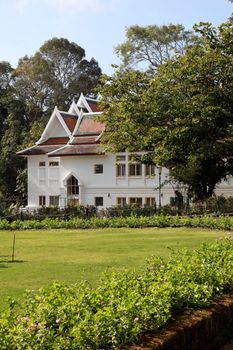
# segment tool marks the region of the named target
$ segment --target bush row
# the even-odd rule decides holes
[[[207,216],[201,217],[186,217],[153,215],[155,216],[147,217],[142,216],[138,217],[132,216],[127,217],[105,218],[101,218],[93,217],[89,219],[79,218],[64,219],[64,220],[57,218],[46,218],[42,220],[16,220],[11,222],[5,219],[0,219],[0,229],[5,230],[14,230],[37,229],[54,229],[58,228],[69,229],[85,229],[89,228],[124,227],[134,228],[139,227],[182,227],[180,226],[189,227],[204,227],[214,229],[229,230],[233,230],[233,217],[220,216],[220,217]]]
[[[93,289],[85,282],[75,285],[68,286],[60,283],[54,283],[50,289],[27,292],[19,305],[12,301],[8,309],[0,317],[0,350],[18,350],[29,349],[40,350],[45,349],[82,350],[113,349],[127,343],[136,341],[142,332],[157,329],[165,325],[175,312],[186,309],[199,308],[210,304],[213,297],[227,291],[233,290],[233,242],[226,239],[209,244],[204,244],[195,251],[183,250],[177,253],[174,252],[166,263],[162,258],[151,257],[140,274],[132,273],[113,273],[109,275],[103,275],[102,280],[97,288]]]

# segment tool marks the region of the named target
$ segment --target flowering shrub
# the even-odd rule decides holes
[[[49,289],[42,289],[38,291],[28,291],[19,305],[12,300],[6,311],[0,315],[0,350],[18,350],[29,349],[40,350],[45,349],[82,350],[113,349],[130,342],[136,341],[142,331],[155,330],[165,325],[175,311],[189,308],[198,308],[209,304],[214,296],[233,289],[233,241],[225,239],[209,244],[204,244],[198,249],[194,251],[184,250],[173,253],[167,263],[160,258],[150,257],[142,273],[114,273],[103,276],[98,287],[94,289],[85,282],[69,286],[57,282]]]

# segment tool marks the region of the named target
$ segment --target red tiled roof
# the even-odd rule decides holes
[[[17,153],[18,156],[35,155],[40,155],[49,153],[56,150],[60,148],[60,146],[50,145],[52,146],[45,145],[47,146],[40,145],[36,145],[18,152]]]
[[[91,144],[93,145],[68,145],[64,147],[57,150],[57,151],[47,155],[51,157],[62,156],[78,156],[91,155],[95,155],[104,154],[104,150],[102,149],[100,145],[96,144]]]
[[[87,101],[90,107],[93,112],[99,112],[100,110],[97,102],[91,101],[90,102],[87,98]]]
[[[92,117],[85,115],[82,120],[78,130],[78,134],[87,134],[100,133],[104,130],[105,126],[105,124],[101,122],[96,121],[93,117],[92,115]]]
[[[48,139],[42,143],[40,144],[43,145],[64,145],[68,143],[69,139],[69,137],[52,137]]]
[[[73,132],[74,129],[76,125],[77,121],[77,116],[67,114],[63,113],[61,113],[61,115],[70,131]]]
[[[74,137],[74,138],[71,143],[72,144],[88,144],[99,143],[99,141],[97,141],[97,139],[99,136],[99,134],[95,135],[89,136],[80,136],[82,135],[78,136]]]

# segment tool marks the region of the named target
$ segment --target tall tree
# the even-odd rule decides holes
[[[17,156],[16,153],[18,146],[22,141],[22,124],[15,114],[9,114],[5,122],[6,126],[5,132],[1,140],[0,168],[0,191],[5,194],[5,198],[10,201],[15,199],[15,192],[16,180],[18,173],[19,169],[23,167],[23,163],[24,161]]]
[[[71,102],[71,101],[79,96],[80,92],[89,93],[93,91],[97,84],[101,74],[101,70],[96,62],[93,58],[89,61],[85,59],[85,50],[78,45],[63,38],[54,38],[44,43],[35,55],[31,57],[25,57],[19,61],[19,65],[15,71],[15,75],[16,81],[15,86],[18,96],[26,100],[28,109],[29,116],[33,121],[42,115],[46,111],[51,109],[56,105],[62,109],[66,108]]]
[[[10,63],[3,61],[1,62],[0,63],[0,138],[2,137],[4,130],[4,122],[7,117],[8,113],[8,101],[10,96],[12,92],[11,81],[11,74],[13,70],[13,69],[10,64]]]
[[[25,166],[24,161],[16,156],[17,149],[22,140],[24,132],[27,126],[27,123],[25,117],[25,105],[23,101],[15,97],[14,81],[12,75],[14,71],[8,62],[0,62],[0,144],[1,148],[0,157],[0,200],[9,201],[15,199],[15,189],[17,172],[22,170]]]
[[[104,140],[111,149],[127,148],[132,151],[142,150],[147,152],[147,160],[169,168],[171,174],[175,179],[188,185],[190,193],[196,198],[208,198],[213,194],[216,184],[233,172],[233,137],[233,46],[232,42],[233,32],[233,20],[231,19],[217,29],[206,23],[195,28],[201,37],[202,45],[195,45],[187,49],[186,53],[180,57],[174,57],[166,63],[160,66],[154,79],[149,82],[143,83],[145,76],[142,72],[139,80],[138,73],[129,71],[119,73],[113,78],[108,79],[101,92],[106,110],[102,119],[107,123],[107,132]],[[128,132],[128,138],[124,139],[120,134]],[[124,88],[124,80],[129,82]],[[137,85],[138,91],[134,90]]]
[[[54,38],[49,40],[43,44],[38,53],[40,54],[42,59],[47,63],[50,69],[54,92],[54,99],[53,104],[60,106],[67,106],[73,99],[78,97],[81,92],[85,94],[92,92],[99,81],[101,70],[98,65],[97,61],[93,58],[89,61],[85,59],[85,50],[75,43],[63,38]]]
[[[124,67],[134,67],[140,65],[145,68],[149,67],[149,69],[156,70],[159,65],[162,64],[168,60],[174,55],[183,55],[187,46],[188,46],[197,40],[192,31],[185,30],[184,26],[179,24],[171,24],[162,26],[152,25],[144,27],[136,25],[127,28],[126,33],[126,41],[116,47],[116,52],[121,59]]]

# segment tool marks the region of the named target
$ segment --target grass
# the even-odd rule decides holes
[[[4,309],[8,296],[19,299],[25,289],[36,289],[50,285],[55,279],[69,283],[75,283],[84,279],[89,281],[93,286],[97,284],[102,272],[125,269],[139,269],[143,264],[146,258],[153,254],[166,257],[170,252],[170,248],[177,248],[186,247],[193,248],[204,242],[225,236],[225,232],[200,229],[174,228],[159,229],[155,228],[133,229],[106,228],[108,229],[84,230],[46,230],[14,231],[0,231],[0,273],[1,277],[0,294],[0,309]],[[16,238],[15,247],[15,263],[11,262],[13,238],[14,233]]]

